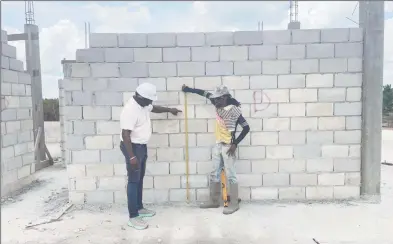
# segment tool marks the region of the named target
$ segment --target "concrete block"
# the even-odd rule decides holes
[[[317,185],[317,174],[298,173],[293,173],[295,174],[291,174],[290,180],[290,184],[294,186],[308,186]]]
[[[333,189],[334,200],[335,199],[359,199],[360,197],[360,187],[358,186],[335,186]]]
[[[30,131],[23,131],[18,133],[18,143],[22,143],[29,142],[33,140],[32,132]]]
[[[311,173],[322,172],[333,172],[333,159],[307,159],[307,164],[306,168],[307,172]]]
[[[321,130],[344,130],[345,128],[345,117],[330,117],[322,118],[322,117],[318,119],[318,129]]]
[[[250,77],[248,76],[225,76],[223,77],[222,78],[222,84],[230,88],[231,89],[239,90],[244,89],[249,89],[250,87]],[[236,68],[236,63],[235,65],[235,70]]]
[[[91,121],[73,121],[73,133],[76,135],[85,135],[94,134],[96,133],[95,126],[95,122]]]
[[[105,150],[101,150],[101,154],[100,152],[101,157],[100,162],[106,164],[113,164],[124,163],[125,160],[123,155],[119,150],[120,144],[120,140],[119,135],[114,135],[113,137],[114,145],[114,149]]]
[[[333,197],[333,187],[327,187],[319,186],[317,187],[306,187],[306,198],[310,200],[319,200],[332,199]]]
[[[69,202],[75,204],[84,204],[85,202],[85,194],[83,193],[72,191],[70,191],[69,194]]]
[[[334,58],[332,59],[328,58],[326,59],[320,59],[319,62],[319,71],[322,73],[336,73],[345,72],[348,70],[347,65],[347,59],[343,58]]]
[[[237,75],[258,75],[262,73],[262,66],[260,61],[237,61],[239,62],[234,62],[234,74]]]
[[[114,77],[120,77],[120,73],[118,64],[116,63],[94,63],[89,65],[91,65],[91,68],[92,76],[97,78]]]
[[[79,177],[75,179],[75,189],[78,191],[92,191],[97,189],[96,178],[94,177]]]
[[[114,121],[98,121],[96,122],[97,126],[97,134],[100,135],[115,135],[119,134],[120,122]]]
[[[335,131],[334,134],[334,143],[341,144],[352,144],[361,143],[361,130],[353,130],[349,131]]]
[[[161,48],[135,48],[134,51],[134,61],[137,62],[162,62],[163,59],[162,50]]]
[[[185,134],[169,134],[169,146],[172,147],[184,147],[185,145]],[[188,134],[188,144],[191,148],[192,147],[196,146],[197,135],[195,134]],[[210,140],[210,144],[206,145],[199,145],[198,143],[198,146],[209,146],[213,144],[214,140]],[[199,137],[199,135],[203,136],[205,134],[198,134]]]
[[[126,166],[123,161],[123,163],[114,164],[113,167],[114,165],[114,175],[117,176],[125,176],[127,175]],[[145,177],[145,179],[149,178],[149,179],[151,178],[151,182],[152,181],[152,177],[147,177]]]
[[[19,110],[15,109],[3,109],[5,110],[1,111],[1,117],[2,121],[12,121],[17,119],[17,111]]]
[[[318,175],[318,185],[329,186],[333,186],[344,185],[345,178],[345,174],[343,173],[323,173]]]
[[[194,47],[204,46],[205,44],[205,33],[178,33],[176,34],[177,42],[177,46]]]
[[[143,83],[150,83],[156,86],[157,91],[166,91],[166,79],[164,78],[139,78],[138,81],[139,85]]]
[[[22,61],[16,59],[10,58],[9,59],[9,69],[11,70],[18,71],[22,71],[23,73],[24,69],[24,65]]]
[[[163,48],[163,61],[166,62],[172,62],[187,61],[191,61],[191,48],[189,47],[177,47],[175,48]]]
[[[291,30],[271,30],[267,31],[263,31],[263,41],[264,45],[269,44],[290,44],[291,40]]]
[[[18,134],[14,133],[12,134],[7,134],[3,136],[2,137],[2,147],[6,147],[14,145],[18,143]]]
[[[101,63],[105,62],[105,50],[103,49],[93,48],[95,49],[77,49],[76,52],[76,60],[77,62],[86,63]]]
[[[232,32],[212,32],[210,33],[205,33],[206,43],[207,46],[224,46],[233,45],[234,43],[234,33]]]
[[[349,149],[348,145],[323,145],[322,148],[322,157],[331,158],[343,158],[348,157],[349,153]]]
[[[8,69],[6,70],[10,69],[10,62],[8,57],[2,56],[1,57],[1,68],[4,69]]]
[[[311,89],[305,88],[307,89],[291,89],[290,92],[290,101],[293,102],[314,102],[318,101],[318,96],[317,98],[318,92],[318,90],[316,89]]]
[[[169,192],[169,201],[172,202],[186,202],[187,200],[187,189],[170,189]],[[190,189],[188,190],[189,194],[189,198],[188,200],[192,201],[196,201],[196,189]]]
[[[220,60],[223,61],[240,61],[247,60],[248,58],[248,48],[245,46],[221,46],[220,49]]]
[[[279,171],[279,164],[278,160],[268,159],[264,159],[266,160],[253,160],[251,163],[251,167],[253,175],[254,174],[276,173]]]
[[[146,175],[154,176],[155,175],[168,175],[170,171],[169,170],[169,163],[160,162],[160,163],[151,164],[147,164],[146,173]]]
[[[234,73],[234,66],[233,62],[207,62],[206,65],[206,75],[209,76],[216,76],[221,75],[226,76],[235,74]]]
[[[305,104],[303,103],[280,103],[278,107],[279,118],[280,117],[290,117],[305,116]]]
[[[320,70],[319,69],[318,67],[319,63],[317,59],[306,59],[304,60],[291,60],[291,73],[295,74],[306,73],[306,74],[311,73],[316,73]]]
[[[176,63],[150,63],[149,65],[148,63],[149,75],[151,77],[170,77],[177,76],[177,70]]]
[[[256,187],[258,188],[251,188],[251,199],[254,200],[277,200],[278,198],[278,189],[276,188],[260,187]]]
[[[260,76],[250,76],[250,88],[253,89],[260,89],[277,88],[278,86],[278,76],[274,75],[262,75]]]
[[[9,45],[5,43],[1,43],[1,55],[4,56],[11,58],[16,59],[16,47]]]
[[[283,160],[279,160],[279,172],[284,173],[292,173],[305,172],[306,166],[306,161],[302,159],[285,159]]]
[[[86,166],[84,165],[69,164],[68,166],[67,164],[67,174],[68,178],[76,178],[85,177],[86,175]]]
[[[192,77],[170,77],[168,78],[167,79],[167,90],[170,91],[181,91],[182,86],[183,84],[189,87],[194,87],[194,78]],[[178,66],[178,71],[179,69],[179,64]]]
[[[30,97],[19,97],[19,104],[20,108],[32,108],[32,98]]]
[[[5,123],[6,131],[7,134],[11,134],[17,132],[21,129],[21,122],[19,121],[9,121]]]
[[[348,72],[361,72],[362,70],[362,60],[364,59],[360,58],[348,58]]]
[[[192,47],[191,50],[192,56],[191,54],[192,60],[192,61],[196,61],[211,62],[218,61],[220,60],[219,49],[220,51],[219,47]]]
[[[178,63],[177,64],[177,75],[180,76],[204,76],[206,72],[205,71],[205,63],[203,62],[180,62]]]
[[[333,103],[308,103],[306,107],[306,116],[333,116]]]
[[[208,176],[204,175],[190,175],[188,181],[189,179],[189,187],[192,188],[203,188],[208,186]],[[187,179],[185,176],[181,176],[181,188],[185,188],[187,187],[186,182],[187,184]]]
[[[107,91],[124,92],[134,92],[136,89],[138,85],[138,80],[134,78],[110,78],[109,80],[108,78],[107,90],[106,88]]]
[[[263,131],[276,131],[289,130],[290,126],[290,119],[288,118],[265,118],[267,119],[263,119]]]
[[[141,47],[147,47],[147,34],[141,33],[126,33],[122,34],[118,34],[118,46],[122,48],[128,47],[132,48]]]
[[[13,83],[18,83],[18,72],[11,70],[2,69],[1,72],[1,80],[2,82]]]
[[[267,146],[266,149],[266,158],[271,159],[284,159],[293,158],[293,147],[289,146]]]
[[[208,162],[196,162],[196,166],[197,174],[204,174],[202,175],[210,174],[213,170],[213,163],[210,161],[206,161]]]
[[[65,145],[66,149],[71,150],[78,150],[85,149],[84,141],[84,137],[83,136],[71,135],[67,135],[66,138]]]
[[[134,49],[130,48],[106,48],[105,51],[105,62],[110,63],[122,63],[133,62],[134,60]]]
[[[315,145],[328,144],[332,144],[333,142],[333,131],[307,131],[307,144]]]
[[[21,84],[31,84],[31,77],[28,73],[22,72],[18,72],[18,82]]]
[[[336,44],[335,45],[335,57],[340,58],[361,58],[363,55],[363,43],[338,43]]]
[[[99,150],[82,150],[78,151],[73,151],[71,152],[72,156],[72,163],[78,164],[97,163],[100,161],[100,154]]]
[[[334,44],[327,43],[324,43],[320,44],[309,44],[305,47],[307,47],[307,58],[331,58],[335,57],[335,49]]]
[[[359,172],[354,172],[352,173],[346,173],[345,176],[346,174],[345,181],[345,185],[358,186],[360,186],[361,182],[361,173]]]
[[[74,91],[70,94],[72,94],[72,105],[76,106],[91,105],[93,100],[93,96],[92,92],[86,91]]]
[[[114,192],[112,191],[96,191],[92,192],[87,192],[85,193],[86,203],[89,204],[99,204],[97,203],[104,204],[109,204],[114,203]]]
[[[191,133],[208,132],[208,129],[207,120],[203,119],[197,119],[195,120],[189,120],[188,123],[188,132]],[[180,120],[180,131],[184,133],[185,131],[185,123],[183,119],[181,122]]]
[[[215,118],[215,107],[211,105],[196,105],[195,108],[195,117],[198,118],[206,118],[204,119],[211,118]]]
[[[320,88],[322,89],[318,89],[318,101],[321,102],[342,102],[346,100],[346,89],[344,88]]]
[[[1,86],[1,93],[3,96],[6,95],[11,95],[11,85],[13,84],[7,83],[3,83],[2,81]]]
[[[346,95],[346,100],[349,101],[357,101],[355,102],[361,101],[362,93],[362,88],[358,87],[353,87],[351,88],[347,88]]]
[[[349,40],[349,29],[347,28],[336,28],[334,29],[322,29],[321,32],[321,42],[328,42],[332,43],[343,42],[348,42]]]
[[[169,201],[169,189],[149,189],[144,191],[144,198],[147,204],[148,203],[164,203]]]
[[[170,174],[175,175],[185,175],[186,173],[186,163],[184,162],[174,162],[170,163]],[[196,163],[197,162],[189,162],[189,174],[196,174],[197,172],[197,164],[201,163],[200,162]],[[205,174],[207,173],[206,171]],[[210,174],[210,171],[209,172]]]
[[[299,29],[297,30],[292,30],[292,43],[319,43],[320,41],[321,30],[317,29],[313,29],[303,30]]]
[[[301,200],[305,199],[305,193],[306,191],[304,187],[288,187],[286,188],[279,188],[279,199],[286,200]]]
[[[333,74],[310,74],[306,75],[306,87],[310,87],[308,88],[315,87],[333,87]]]
[[[123,99],[119,92],[96,92],[95,95],[95,105],[98,106],[121,106],[123,103]],[[110,108],[107,109],[110,111]]]
[[[154,183],[155,189],[168,189],[177,188],[181,188],[181,183],[180,176],[170,175],[166,175],[168,176],[155,176],[154,179]]]
[[[33,120],[23,120],[25,121],[21,121],[21,129],[24,130],[32,130],[33,128]]]
[[[113,140],[112,136],[104,135],[106,136],[86,136],[85,139],[85,143],[86,149],[112,149],[113,147]]]
[[[344,103],[335,103],[334,106],[334,115],[339,116],[351,116],[361,115],[362,111],[362,103],[360,102],[348,102]]]
[[[102,91],[107,89],[108,85],[108,79],[106,78],[86,78],[82,80],[82,89],[85,91]],[[72,89],[73,90],[82,90],[80,89],[76,89],[77,88],[75,85],[75,89]],[[63,89],[67,90],[66,88]]]
[[[266,45],[268,46],[262,45],[264,46],[249,46],[249,52],[248,54],[249,60],[272,60],[277,59],[277,46],[273,45]]]
[[[236,90],[235,92],[235,96],[234,96],[237,100],[241,101],[242,104],[249,104],[256,103],[256,100],[255,102],[254,97],[257,92],[250,90]]]
[[[208,147],[201,147],[189,148],[189,159],[195,162],[206,161],[210,161],[211,160],[212,150],[210,146]]]
[[[93,177],[108,176],[106,177],[112,176],[114,175],[114,171],[113,164],[92,164],[90,165],[86,165],[86,176],[89,177]]]
[[[277,61],[271,60],[267,60],[262,62],[262,68],[263,74],[271,74],[275,75],[282,74],[289,74],[290,72],[290,61],[288,60],[275,60]]]
[[[363,29],[361,28],[350,28],[349,31],[350,32],[349,35],[349,41],[354,42],[359,42],[363,41]]]
[[[278,143],[278,132],[251,132],[251,144],[254,145],[277,145]]]
[[[15,156],[19,156],[27,153],[31,150],[31,146],[29,150],[29,145],[32,145],[29,143],[24,143],[20,144],[14,145]]]
[[[216,87],[222,84],[221,77],[217,76],[218,77],[196,77],[194,81],[195,85],[196,88],[206,90],[212,90]]]
[[[118,35],[114,33],[91,33],[89,37],[89,46],[90,48],[109,47],[118,47]]]
[[[305,58],[306,52],[306,50],[305,45],[279,45],[277,48],[277,58],[280,59],[300,59]]]
[[[350,145],[349,148],[349,157],[354,158],[360,158],[361,156],[361,149],[360,145]]]
[[[8,38],[7,37],[7,32],[3,30],[1,30],[1,42],[3,43],[7,43],[8,39],[7,41]]]
[[[306,133],[303,131],[280,131],[279,134],[279,139],[278,141],[280,145],[292,145],[305,144],[306,138]]]
[[[31,173],[31,165],[27,165],[22,167],[18,169],[17,170],[17,175],[18,179],[22,179],[30,175]]]
[[[179,133],[179,120],[154,120],[156,121],[152,121],[152,124],[153,132],[158,133],[164,134],[169,133]]]
[[[334,86],[339,87],[361,87],[362,85],[362,73],[342,73],[338,74],[335,74],[334,79]]]
[[[240,187],[260,186],[262,186],[262,175],[258,174],[239,174],[237,175],[238,179],[238,182]]]
[[[337,172],[359,172],[361,169],[361,160],[359,159],[334,159],[334,163],[333,161],[334,167],[334,171]]]
[[[351,117],[346,117],[346,129],[349,130],[354,130],[361,129],[362,124],[362,120],[361,116],[349,116]]]
[[[273,174],[264,174],[263,177],[263,186],[288,186],[289,184],[289,174],[283,173],[277,173]]]
[[[251,167],[251,162],[248,160],[237,160],[236,170],[238,174],[248,174],[252,172]]]
[[[260,159],[265,158],[266,155],[265,146],[242,146],[237,150],[239,150],[238,155],[239,155],[239,159],[247,159],[245,160]]]
[[[263,32],[259,31],[236,31],[238,32],[234,32],[234,44],[237,45],[245,45],[262,44],[263,42]]]
[[[175,47],[176,45],[176,34],[174,33],[151,33],[147,34],[147,46],[150,47]]]
[[[181,161],[184,159],[184,155],[183,148],[166,148],[162,147],[157,149],[157,157],[158,161],[176,162]]]
[[[82,79],[64,79],[62,82],[63,89],[66,91],[78,91],[82,90]]]

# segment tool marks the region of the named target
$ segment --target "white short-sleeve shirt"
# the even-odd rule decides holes
[[[152,112],[153,106],[151,105],[143,107],[138,104],[133,97],[126,103],[123,109],[120,116],[120,130],[131,130],[131,142],[138,144],[147,144],[150,138],[152,133],[150,115],[151,110]],[[120,138],[122,141],[122,134],[120,131]]]

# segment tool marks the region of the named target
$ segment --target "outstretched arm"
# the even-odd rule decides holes
[[[182,112],[182,111],[175,108],[162,107],[162,106],[153,105],[152,111],[150,112],[157,113],[173,113],[171,114],[176,115],[180,112]]]
[[[187,93],[191,93],[198,94],[198,95],[208,98],[209,100],[211,95],[213,95],[209,92],[201,89],[193,88],[191,88],[187,86],[183,85],[182,90],[183,92]]]

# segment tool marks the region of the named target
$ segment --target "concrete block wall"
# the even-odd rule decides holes
[[[7,43],[7,33],[2,30],[1,33],[1,101],[2,103],[1,110],[1,182],[2,196],[18,188],[23,181],[35,172],[34,153],[34,142],[32,112],[31,83],[31,78],[29,74],[24,71],[23,62],[16,59],[16,48]]]
[[[90,34],[90,49],[76,50],[76,62],[70,65],[62,84],[64,91],[64,129],[66,133],[65,146],[69,156],[68,173],[70,185],[70,200],[74,202],[88,202],[125,203],[126,172],[124,158],[119,150],[119,115],[123,106],[132,96],[139,83],[148,82],[157,85],[159,100],[157,104],[177,107],[184,110],[184,94],[180,91],[182,84],[209,90],[220,84],[227,85],[235,97],[242,102],[243,114],[250,124],[251,131],[238,148],[237,170],[240,184],[240,197],[245,200],[288,200],[345,199],[359,197],[360,180],[360,168],[362,69],[362,29],[329,29],[223,32],[208,33]],[[186,201],[184,115],[151,114],[153,135],[149,145],[149,155],[144,186],[144,199],[149,202]],[[208,174],[212,170],[211,155],[214,138],[214,108],[206,99],[193,95],[188,95],[188,111],[190,166],[190,200],[199,201],[206,199],[208,194]]]

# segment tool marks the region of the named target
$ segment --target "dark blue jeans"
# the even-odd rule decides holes
[[[143,179],[145,175],[146,168],[147,152],[147,148],[146,144],[132,144],[133,153],[139,161],[138,169],[132,169],[130,162],[130,156],[126,150],[125,145],[122,141],[120,147],[122,152],[125,157],[126,166],[128,179],[127,190],[127,196],[128,204],[129,218],[133,218],[139,216],[138,211],[143,208],[142,198],[143,192]]]

